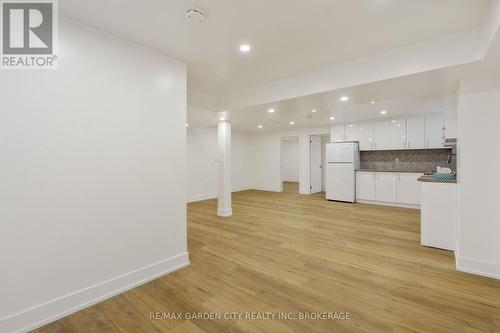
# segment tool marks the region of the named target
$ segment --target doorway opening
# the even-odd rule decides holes
[[[282,184],[283,192],[288,193],[299,193],[299,181],[300,177],[299,175],[300,169],[299,165],[300,161],[299,137],[283,137],[281,143],[282,147],[281,160],[281,166]]]
[[[326,146],[330,141],[330,134],[325,134],[321,135],[314,135],[310,137],[310,182],[311,194],[325,195],[326,187]]]

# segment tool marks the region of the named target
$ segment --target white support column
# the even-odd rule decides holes
[[[299,194],[309,195],[311,194],[310,171],[310,147],[311,143],[310,142],[311,138],[310,135],[301,135],[299,138]]]
[[[223,217],[228,217],[232,215],[232,201],[231,194],[232,196],[231,173],[231,123],[225,120],[221,120],[218,124],[218,198],[218,208],[217,215]]]

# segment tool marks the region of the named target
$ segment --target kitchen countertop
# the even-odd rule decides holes
[[[355,171],[364,172],[382,172],[401,173],[420,173],[424,174],[428,172],[429,171],[417,170],[406,170],[388,169],[372,169],[360,168],[362,169],[358,169]]]
[[[457,183],[457,179],[436,179],[431,176],[427,175],[419,178],[418,177],[418,181],[424,182],[437,183],[446,183],[455,184]]]

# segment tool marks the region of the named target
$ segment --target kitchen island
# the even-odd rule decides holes
[[[457,216],[457,179],[436,179],[431,176],[424,175],[418,178],[421,185],[421,245],[453,251],[455,251]]]

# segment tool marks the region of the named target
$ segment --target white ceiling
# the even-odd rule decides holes
[[[454,95],[458,87],[458,81],[454,80],[449,81],[439,72],[431,72],[423,74],[382,81],[334,91],[301,97],[268,104],[245,108],[223,113],[217,113],[189,106],[188,119],[189,124],[194,127],[214,126],[221,115],[230,120],[234,129],[247,132],[260,132],[284,130],[293,127],[298,128],[326,126],[332,124],[394,117],[438,112],[442,112],[449,97]],[[343,103],[339,100],[341,96],[349,96],[349,101]],[[387,110],[387,115],[381,115],[380,110]],[[275,109],[274,113],[269,113],[268,109]],[[258,129],[258,125],[263,125],[262,129]],[[295,125],[289,125],[292,120]],[[333,116],[335,120],[329,120]]]
[[[188,63],[188,80],[190,88],[214,94],[226,93],[231,90],[238,90],[285,77],[354,59],[368,56],[427,40],[472,29],[481,25],[489,0],[285,0],[143,0],[139,1],[123,0],[61,0],[60,5],[63,15],[173,56]],[[192,6],[203,9],[207,15],[207,20],[200,24],[189,23],[184,17],[185,11]],[[239,54],[238,47],[241,42],[249,42],[253,48],[249,55]]]
[[[454,100],[461,80],[492,74],[500,73],[500,36],[497,36],[491,45],[487,56],[483,61],[475,62],[422,73],[385,80],[334,91],[327,92],[261,105],[239,109],[223,113],[224,117],[230,120],[235,130],[250,132],[260,132],[284,130],[292,127],[288,122],[295,121],[293,127],[297,128],[326,126],[336,123],[344,123],[374,119],[379,119],[436,112],[443,112],[445,107],[453,107]],[[189,106],[188,111],[188,122],[194,127],[215,126],[220,115],[215,112]],[[338,99],[342,96],[348,96],[350,101],[343,103]],[[274,114],[267,113],[269,108],[276,109]],[[387,110],[387,115],[381,115],[380,110]],[[335,117],[334,121],[329,120],[331,116]],[[260,130],[257,125],[264,125]],[[314,108],[317,113],[311,113]]]

